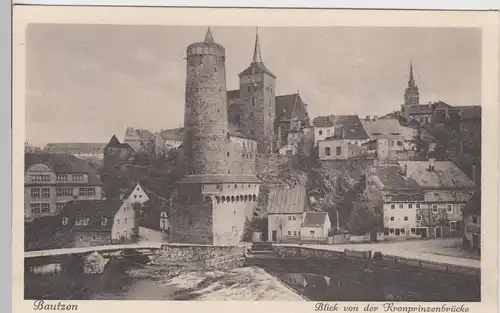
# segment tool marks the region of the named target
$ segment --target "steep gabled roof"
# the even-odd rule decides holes
[[[400,161],[399,164],[402,168],[406,168],[407,173],[407,177],[414,179],[421,188],[432,189],[473,189],[477,186],[452,162],[450,161]],[[435,169],[429,170],[429,165],[433,165]]]
[[[307,111],[307,106],[302,100],[299,94],[295,93],[296,94],[292,94],[277,96],[275,98],[275,107],[276,113],[275,113],[277,121],[289,121],[294,118],[296,118],[301,121],[306,121],[308,124],[309,118]]]
[[[304,218],[303,223],[300,225],[303,227],[320,227],[324,225],[328,218],[329,218],[327,213],[325,212],[306,212]]]
[[[418,190],[420,189],[416,181],[413,179],[405,176],[400,166],[396,165],[381,165],[374,168],[374,174],[384,186],[384,190]]]
[[[132,147],[127,143],[120,143],[116,136],[117,135],[113,135],[108,143],[105,147],[106,148],[110,147],[111,148],[130,149],[131,151]]]
[[[269,195],[268,210],[267,209],[268,214],[299,214],[304,212],[306,208],[307,195],[305,186],[301,185],[295,185],[294,187],[280,186],[272,188]]]

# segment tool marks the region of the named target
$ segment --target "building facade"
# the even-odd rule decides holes
[[[74,200],[98,200],[103,198],[102,184],[98,172],[89,166],[87,162],[72,155],[34,153],[36,154],[25,154],[25,220],[32,220],[41,216],[56,215],[61,212],[67,202]]]
[[[273,188],[270,192],[267,212],[268,224],[268,239],[273,242],[278,242],[287,241],[296,242],[300,241],[301,233],[301,227],[303,220],[303,214],[311,209],[307,199],[306,188],[301,185],[297,185],[292,188],[281,186]]]

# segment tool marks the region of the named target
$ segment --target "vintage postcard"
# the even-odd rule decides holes
[[[497,309],[498,201],[499,12],[401,11],[80,7],[21,6],[14,9],[13,63],[14,75],[13,264],[14,309],[21,311],[77,310],[86,312],[124,310],[242,310],[369,312],[493,312]]]

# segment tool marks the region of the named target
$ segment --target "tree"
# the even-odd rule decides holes
[[[348,225],[347,225],[350,232],[356,235],[363,235],[367,233],[371,233],[371,238],[376,240],[376,232],[380,231],[382,226],[381,216],[374,210],[370,210],[366,202],[362,201],[357,201],[355,203],[349,219]]]

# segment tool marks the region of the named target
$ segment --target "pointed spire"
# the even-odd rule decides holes
[[[410,75],[409,79],[410,81],[414,81],[413,70],[412,62],[410,60]]]
[[[256,35],[254,51],[253,60],[254,63],[262,63],[262,59],[260,50],[260,46],[258,34],[258,26],[256,30]]]
[[[205,37],[205,38],[204,42],[208,44],[210,44],[214,43],[214,40],[212,34],[211,29],[209,26]]]

